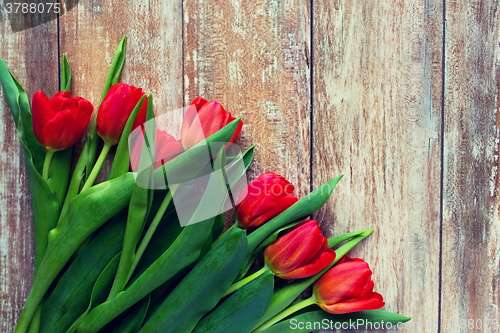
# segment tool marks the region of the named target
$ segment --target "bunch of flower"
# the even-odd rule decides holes
[[[31,192],[36,248],[33,286],[14,332],[305,332],[309,330],[292,329],[288,322],[292,320],[305,322],[327,320],[340,323],[355,319],[368,319],[372,322],[404,322],[410,318],[377,309],[384,306],[382,296],[373,290],[372,272],[366,262],[345,255],[374,229],[357,231],[327,239],[322,233],[316,221],[307,218],[323,206],[342,176],[334,178],[299,200],[294,194],[294,186],[282,176],[272,172],[264,173],[239,192],[235,190],[252,161],[254,146],[238,155],[229,155],[228,148],[242,130],[242,119],[236,119],[217,102],[196,98],[186,111],[178,139],[156,127],[152,95],[147,96],[142,90],[118,81],[124,63],[125,43],[124,37],[114,58],[99,106],[72,174],[70,168],[73,146],[83,133],[91,118],[94,105],[80,97],[70,97],[71,72],[65,55],[62,61],[61,91],[50,99],[41,91],[34,92],[31,108],[26,94],[0,58],[0,80],[22,143]],[[113,146],[117,146],[107,181],[94,185],[106,157]],[[223,234],[224,212],[232,203],[235,207],[235,221]],[[305,300],[293,302],[312,285],[313,296]],[[294,280],[278,291],[274,284],[277,279]],[[196,179],[205,179],[204,192],[194,191]],[[180,224],[181,213],[190,210],[186,223]],[[248,274],[250,269],[263,261],[265,265]]]

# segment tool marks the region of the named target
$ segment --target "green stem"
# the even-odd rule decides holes
[[[252,332],[255,333],[261,332],[278,322],[285,318],[302,309],[308,306],[315,304],[313,297],[311,297],[307,299],[297,303],[284,310],[269,320]]]
[[[229,232],[236,227],[237,227],[237,223],[236,222],[222,234],[214,241],[211,248],[214,248],[226,235]]]
[[[128,282],[139,262],[160,222],[170,203],[171,202],[173,193],[177,187],[172,186],[170,190],[165,197],[147,231],[137,250],[129,273],[127,278],[127,282]]]
[[[85,141],[84,145],[81,152],[80,157],[75,167],[65,199],[61,211],[60,215],[59,220],[61,220],[61,218],[66,212],[68,210],[70,201],[79,193],[80,188],[84,175],[86,163],[86,158],[84,158],[88,152],[88,141]]]
[[[135,250],[137,243],[133,244],[124,242],[124,244],[118,269],[110,292],[106,301],[111,301],[116,297],[118,293],[122,292],[130,279],[142,256],[168,207],[172,199],[172,189],[166,195],[146,233],[136,252]],[[127,231],[125,237],[127,239]]]
[[[239,281],[230,286],[228,290],[223,294],[222,298],[227,296],[232,293],[238,290],[245,285],[261,275],[268,270],[268,268],[264,266],[263,268],[251,275],[246,278]]]
[[[45,157],[43,168],[43,178],[46,182],[48,180],[48,176],[51,162],[55,151],[52,151],[48,150]]]
[[[92,171],[84,185],[81,191],[82,192],[91,187],[94,183],[107,155],[109,151],[112,146],[112,144],[105,142],[99,157],[92,170]]]

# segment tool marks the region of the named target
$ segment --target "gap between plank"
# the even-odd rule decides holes
[[[444,199],[444,155],[445,115],[445,81],[446,75],[445,77],[446,53],[446,0],[443,0],[442,33],[443,37],[442,46],[442,72],[441,115],[441,154],[440,159],[441,159],[440,182],[440,217],[439,240],[439,265],[438,274],[439,278],[438,285],[438,328],[437,333],[441,333],[441,323],[442,301],[442,268],[443,264],[442,260],[443,242]]]
[[[314,160],[313,149],[314,148],[313,143],[314,139],[313,130],[313,125],[314,117],[313,113],[314,109],[314,23],[314,0],[310,0],[310,64],[309,62],[310,70],[310,192],[314,191],[313,172],[313,164]]]

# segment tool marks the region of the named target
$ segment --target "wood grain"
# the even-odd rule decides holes
[[[302,0],[273,1],[257,0],[226,0],[217,2],[184,0],[185,103],[187,104],[200,95],[209,100],[217,100],[236,117],[243,117],[243,129],[237,143],[244,149],[256,144],[256,158],[247,176],[252,180],[264,172],[271,171],[281,174],[294,184],[299,195],[308,193],[310,185],[310,151],[310,91],[309,70],[310,60],[310,14],[308,1]]]
[[[444,325],[448,324],[447,320],[470,319],[483,321],[482,332],[499,332],[490,323],[487,328],[485,319],[499,319],[499,278],[500,242],[498,157],[499,145],[498,85],[499,65],[499,30],[498,3],[478,1],[446,1],[446,51],[444,160],[443,233],[442,255],[443,259],[441,319]]]
[[[385,309],[413,317],[411,331],[433,332],[468,331],[447,328],[447,319],[483,319],[483,327],[474,331],[497,332],[491,325],[486,329],[484,319],[500,319],[499,307],[500,249],[498,153],[500,149],[499,84],[499,29],[498,2],[470,0],[444,1],[391,0],[369,1],[337,0],[231,0],[209,1],[180,0],[164,1],[80,1],[57,21],[52,21],[26,31],[12,33],[5,11],[0,11],[0,54],[30,96],[39,88],[52,96],[58,89],[58,56],[66,52],[73,73],[72,94],[88,99],[97,107],[112,58],[122,35],[128,35],[127,56],[122,81],[154,93],[156,114],[163,114],[189,104],[197,96],[221,102],[234,116],[243,117],[244,125],[238,144],[244,149],[256,143],[255,161],[248,174],[250,181],[266,170],[280,173],[294,184],[299,197],[340,173],[345,175],[325,207],[315,215],[327,236],[373,227],[376,231],[350,254],[364,259],[372,266],[376,292],[384,294]],[[12,332],[31,285],[34,247],[29,193],[18,136],[0,88],[0,162],[0,332]],[[108,163],[99,179],[105,179]]]
[[[439,257],[441,142],[442,84],[442,4],[417,1],[332,1],[314,0],[314,35],[313,44],[314,54],[313,155],[313,178],[315,187],[338,174],[345,174],[325,208],[315,215],[329,236],[359,229],[375,228],[374,234],[351,252],[351,256],[360,257],[369,263],[373,271],[374,289],[383,295],[386,305],[383,309],[411,316],[414,323],[437,322],[439,310]],[[424,328],[423,332],[436,332],[436,329]]]
[[[120,81],[143,89],[146,93],[153,92],[156,114],[159,115],[182,107],[182,5],[181,1],[152,1],[146,2],[110,0],[96,2],[80,1],[76,7],[61,17],[60,34],[61,54],[66,53],[72,70],[72,91],[74,95],[82,96],[92,102],[96,110],[97,109],[112,60],[119,42],[127,34],[126,58]],[[99,177],[98,182],[106,179],[112,158],[108,158]]]
[[[14,122],[4,97],[4,92],[0,88],[0,122],[1,126],[0,137],[0,290],[0,331],[9,332],[13,330],[32,285],[34,245],[30,196],[27,177],[23,157],[22,148]],[[46,94],[51,96],[59,90],[58,63],[57,21],[51,21],[43,25],[19,32],[13,33],[5,11],[0,11],[0,55],[10,69],[12,73],[24,88],[30,99],[36,90],[44,90]],[[25,23],[16,22],[19,27]]]

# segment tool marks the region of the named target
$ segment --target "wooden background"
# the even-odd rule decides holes
[[[160,1],[80,0],[77,6],[55,20],[25,31],[13,33],[2,3],[0,51],[3,58],[30,96],[39,88],[52,96],[58,89],[58,58],[66,53],[73,72],[73,94],[87,98],[97,105],[116,46],[124,34],[128,35],[127,56],[122,81],[151,91],[155,96],[157,114],[187,105],[197,96],[219,101],[235,115],[243,117],[244,125],[239,144],[244,148],[256,143],[256,159],[248,175],[253,179],[264,171],[275,171],[290,179],[300,197],[339,173],[345,176],[324,208],[315,215],[327,236],[359,229],[375,228],[374,234],[352,252],[370,263],[374,273],[375,290],[383,294],[388,310],[414,317],[412,321],[423,332],[458,331],[446,329],[446,319],[499,319],[500,230],[498,160],[500,119],[498,115],[499,71],[499,6],[497,1],[433,0],[228,0],[214,1],[176,0]],[[28,186],[21,154],[21,146],[3,95],[0,91],[0,332],[12,331],[32,284],[33,244]],[[496,332],[484,326],[471,332]]]

